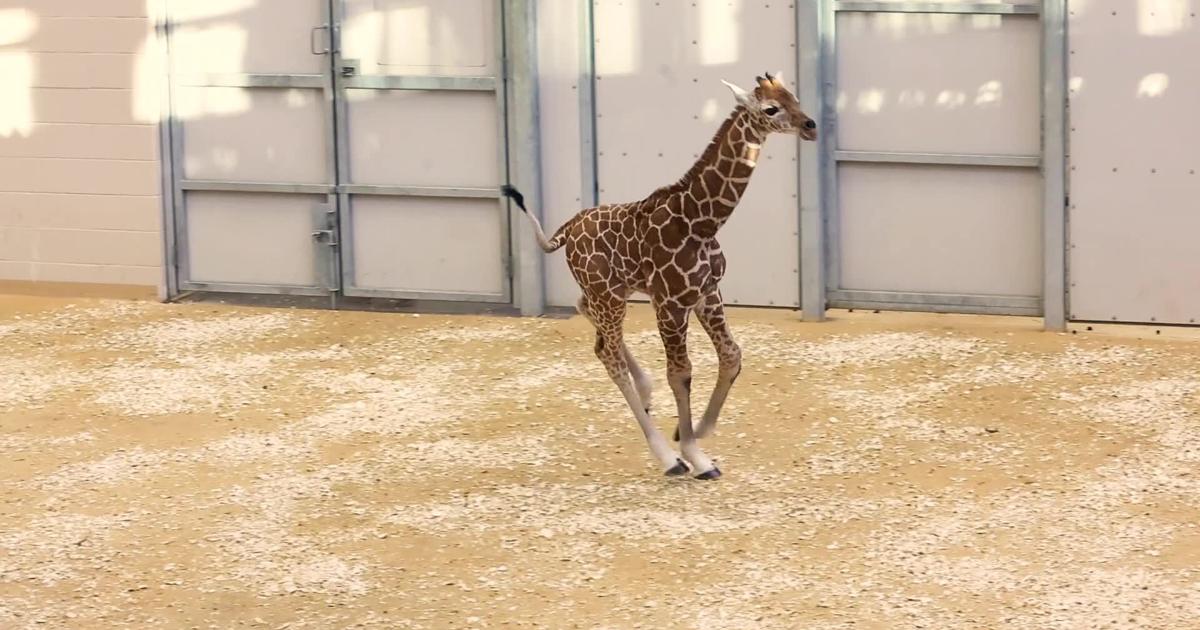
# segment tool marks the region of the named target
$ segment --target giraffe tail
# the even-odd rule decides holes
[[[551,238],[547,238],[539,219],[525,207],[523,194],[510,185],[505,185],[500,188],[504,196],[512,200],[524,213],[530,220],[538,243],[544,252],[548,253],[553,252],[562,247],[565,242],[561,230]]]

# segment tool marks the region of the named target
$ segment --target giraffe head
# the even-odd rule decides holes
[[[768,73],[756,78],[757,86],[752,93],[726,81],[722,81],[733,93],[737,102],[749,112],[751,122],[757,130],[763,133],[794,133],[806,140],[813,141],[817,139],[817,123],[801,110],[798,100],[786,87],[780,78],[780,72]]]

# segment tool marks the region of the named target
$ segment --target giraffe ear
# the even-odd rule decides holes
[[[771,75],[771,80],[776,86],[781,87],[786,87],[781,77],[783,73],[780,69]]]
[[[722,83],[730,89],[738,103],[744,105],[749,105],[754,100],[752,95],[745,90],[727,81],[722,80]]]

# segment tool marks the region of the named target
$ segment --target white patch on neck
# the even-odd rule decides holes
[[[762,149],[761,148],[761,144],[750,142],[745,142],[746,146],[751,149],[756,150]]]
[[[756,167],[756,161],[744,158],[738,158],[738,162],[744,164],[753,168]]]

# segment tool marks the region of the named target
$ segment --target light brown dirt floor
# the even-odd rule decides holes
[[[1197,340],[1089,333],[1067,335],[1040,333],[1038,320],[845,313],[825,325],[801,324],[792,312],[734,310],[730,319],[747,357],[718,434],[703,444],[727,474],[719,482],[662,478],[623,402],[592,353],[591,331],[585,321],[254,309],[223,306],[8,297],[0,306],[0,628],[630,628],[1013,629],[1200,628],[1200,432]],[[658,423],[668,428],[674,412],[651,319],[637,307],[628,326],[633,352],[655,373]],[[696,408],[702,408],[715,374],[713,351],[695,326]]]

